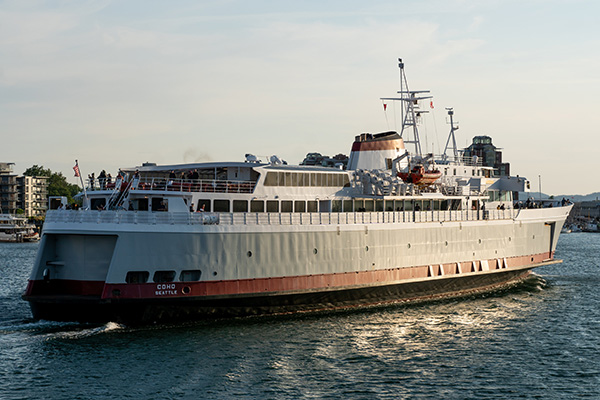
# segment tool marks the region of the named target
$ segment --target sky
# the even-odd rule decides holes
[[[434,104],[420,131],[425,148],[443,152],[449,128],[444,107],[453,107],[460,128],[456,133],[459,147],[467,146],[475,135],[489,135],[503,151],[503,160],[511,163],[511,173],[530,178],[532,190],[553,194],[586,194],[600,190],[595,174],[600,170],[599,100],[600,84],[600,2],[593,0],[401,0],[339,1],[235,0],[207,1],[104,0],[0,1],[0,162],[13,162],[18,175],[34,164],[62,173],[75,184],[72,168],[77,158],[83,175],[149,163],[167,164],[209,161],[242,161],[247,152],[265,158],[275,154],[292,164],[298,164],[308,152],[348,155],[355,135],[399,129],[391,106],[385,113],[380,98],[394,96],[399,88],[398,58],[403,58],[410,90],[430,90]]]

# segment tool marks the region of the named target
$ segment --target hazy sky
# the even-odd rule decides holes
[[[74,183],[72,167],[77,158],[83,174],[134,166],[146,161],[164,164],[203,161],[242,161],[245,153],[267,156],[275,154],[291,163],[299,163],[308,152],[348,154],[355,135],[365,132],[379,132],[397,128],[390,108],[387,121],[379,97],[393,96],[399,88],[397,57],[403,57],[411,89],[429,89],[434,97],[434,110],[421,132],[428,135],[427,149],[443,150],[448,131],[444,107],[453,107],[460,126],[457,139],[462,148],[476,135],[489,135],[504,152],[504,160],[511,163],[512,173],[528,177],[536,191],[540,174],[543,192],[551,194],[584,194],[600,190],[597,175],[600,170],[600,113],[597,109],[600,84],[600,2],[593,0],[495,0],[241,1],[62,0],[58,1],[0,1],[0,162],[14,162],[17,174],[36,164],[64,173]]]

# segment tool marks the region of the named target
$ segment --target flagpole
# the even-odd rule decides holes
[[[84,193],[85,202],[84,207],[85,207],[86,203],[89,208],[89,202],[88,198],[87,193],[78,164],[78,160],[74,160],[76,161],[76,172],[80,179]]]

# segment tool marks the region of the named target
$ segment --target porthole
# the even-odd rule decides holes
[[[481,244],[482,242],[481,238],[480,240],[479,238],[478,243]]]
[[[248,251],[247,254],[248,257],[252,257],[252,252],[250,251]]]
[[[313,254],[315,254],[315,256],[318,252],[317,248],[314,248],[313,250]]]
[[[512,242],[510,241],[512,240],[510,236],[508,239],[509,242]]]
[[[213,276],[217,276],[217,271],[213,271]]]
[[[182,293],[185,294],[189,294],[191,292],[191,288],[188,286],[186,286],[182,288]]]
[[[411,245],[409,242],[407,246],[410,250],[411,247]]]
[[[112,290],[112,295],[113,297],[117,297],[121,295],[121,291],[119,289],[116,289]]]
[[[365,251],[369,252],[367,251],[369,251],[369,247],[367,245],[365,248]]]
[[[445,241],[445,246],[448,246],[448,241]]]
[[[532,238],[535,239],[535,235],[533,235]]]

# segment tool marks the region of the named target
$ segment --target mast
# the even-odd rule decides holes
[[[453,108],[446,108],[447,111],[450,118],[450,123],[451,127],[444,151],[443,156],[444,161],[447,161],[447,156],[448,158],[447,152],[449,149],[453,149],[454,162],[458,161],[458,151],[456,143],[455,135],[454,131],[459,129],[458,126],[454,127],[453,117],[454,113]],[[452,141],[451,146],[450,141]]]
[[[396,98],[381,98],[381,100],[390,100],[402,102],[401,107],[401,114],[402,126],[400,135],[404,140],[405,143],[409,143],[414,145],[414,150],[415,156],[421,158],[422,154],[420,141],[417,124],[417,117],[419,117],[421,113],[426,113],[429,111],[421,110],[417,101],[432,98],[432,96],[422,96],[421,93],[429,93],[429,90],[421,91],[410,91],[408,85],[404,68],[404,64],[401,58],[399,58],[400,80],[400,91],[396,92],[401,96]],[[404,136],[405,130],[407,131],[412,128],[412,139]]]

